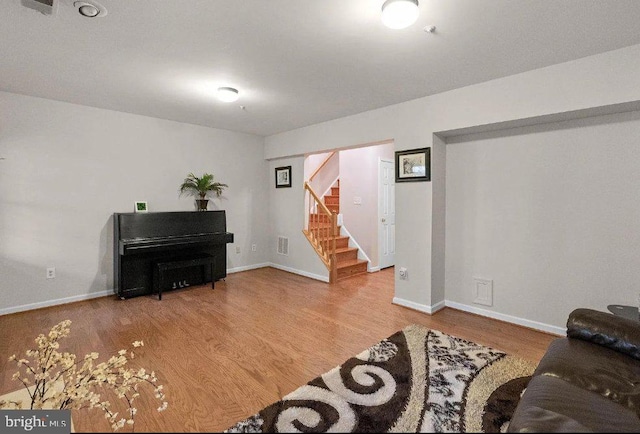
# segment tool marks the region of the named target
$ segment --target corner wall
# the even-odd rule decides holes
[[[637,266],[640,249],[640,176],[639,163],[640,111],[495,132],[458,137],[447,144],[446,287],[447,300],[493,312],[506,312],[518,318],[533,318],[540,323],[564,325],[571,308],[582,307],[605,311],[608,304],[636,305],[639,291],[640,270]],[[493,280],[493,307],[474,304],[474,277]]]
[[[313,278],[319,280],[329,281],[328,271],[302,232],[305,221],[304,192],[304,166],[305,160],[303,156],[286,158],[269,161],[270,180],[267,184],[269,201],[267,207],[270,222],[268,243],[266,247],[271,266],[287,271]],[[275,167],[291,166],[291,176],[292,186],[287,188],[275,188]],[[288,256],[277,253],[278,237],[284,237],[288,239]]]
[[[267,262],[267,227],[268,164],[262,157],[263,141],[261,137],[8,93],[0,92],[0,156],[7,158],[0,161],[0,314],[109,294],[113,292],[113,212],[133,212],[134,201],[147,200],[151,211],[195,210],[193,198],[178,196],[178,187],[188,173],[213,173],[216,179],[229,185],[220,199],[214,199],[209,209],[225,209],[227,216],[227,230],[234,233],[236,243],[228,245],[228,269],[240,269]],[[56,267],[56,279],[45,279],[46,267]],[[259,246],[258,252],[251,252],[252,242]],[[241,254],[235,254],[235,246],[240,247]]]

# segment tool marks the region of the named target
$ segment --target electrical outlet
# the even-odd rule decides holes
[[[408,280],[408,273],[407,268],[403,267],[402,266],[399,270],[399,275],[401,280]]]
[[[46,269],[46,277],[47,279],[51,279],[55,278],[55,267],[51,267]]]
[[[257,246],[256,244],[252,244],[251,247],[252,252],[256,252],[257,250]]]
[[[236,254],[240,254],[241,253],[241,249],[240,246],[236,246],[235,250],[236,252]]]

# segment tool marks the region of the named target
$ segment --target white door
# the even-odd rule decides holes
[[[379,268],[382,269],[395,265],[395,178],[394,165],[393,161],[383,160],[379,160],[379,166],[378,209],[378,236]]]

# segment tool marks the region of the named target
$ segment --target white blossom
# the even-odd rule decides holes
[[[113,430],[121,429],[126,425],[133,425],[137,410],[132,404],[140,396],[138,389],[140,384],[146,384],[153,388],[154,396],[163,403],[157,410],[164,411],[167,407],[162,385],[156,385],[157,379],[154,370],[149,375],[144,368],[134,369],[125,367],[129,360],[135,357],[134,351],[121,350],[104,362],[94,365],[99,356],[98,352],[92,352],[84,356],[79,362],[75,354],[57,351],[60,347],[59,339],[66,337],[70,334],[71,320],[65,320],[52,327],[47,335],[41,334],[35,338],[37,349],[26,350],[26,359],[18,359],[14,354],[7,361],[16,363],[18,370],[11,379],[20,381],[30,392],[31,402],[0,400],[0,409],[47,408],[72,409],[95,408],[103,411]],[[111,410],[111,401],[101,399],[100,390],[119,397],[119,402],[127,407],[128,418],[118,418],[119,412]],[[131,347],[138,348],[144,346],[143,341],[134,341]]]

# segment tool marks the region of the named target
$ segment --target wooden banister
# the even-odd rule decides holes
[[[317,206],[321,208],[324,213],[328,215],[331,215],[332,213],[326,206],[313,190],[307,181],[306,183],[305,181],[305,188],[309,193],[312,197],[316,203]]]
[[[313,179],[319,172],[328,162],[336,153],[336,151],[333,151],[320,165],[313,173],[309,178],[308,182],[311,182]]]
[[[336,237],[339,235],[337,231],[337,214],[329,210],[307,182],[304,185],[305,194],[308,199],[307,219],[303,233],[311,244],[322,261],[329,271],[329,282],[334,283],[337,279],[336,242]]]

